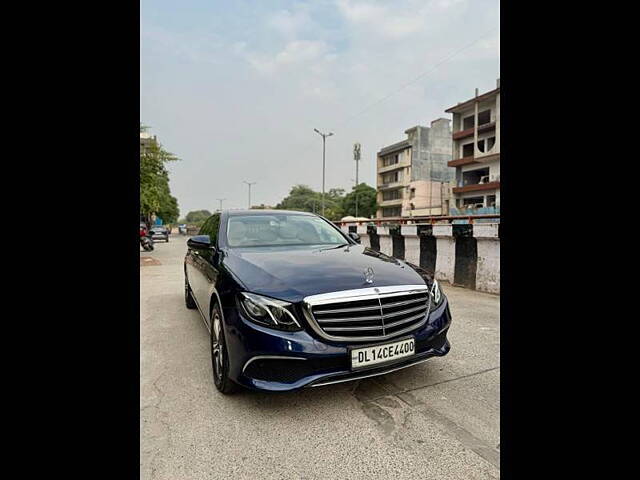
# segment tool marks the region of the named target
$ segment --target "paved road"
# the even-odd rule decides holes
[[[141,394],[141,479],[218,479],[263,478],[294,479],[361,478],[480,479],[499,478],[499,297],[445,285],[444,289],[450,300],[453,322],[449,336],[453,347],[447,356],[377,378],[281,394],[245,392],[225,397],[216,391],[212,380],[208,333],[198,313],[185,308],[183,298],[183,257],[186,250],[186,237],[173,234],[169,243],[157,242],[155,252],[141,252],[140,278]]]

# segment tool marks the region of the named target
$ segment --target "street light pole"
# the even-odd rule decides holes
[[[322,186],[322,216],[326,215],[325,214],[325,146],[326,138],[334,134],[331,132],[326,134],[319,131],[318,129],[314,128],[315,132],[322,136],[323,142],[323,163]]]
[[[220,203],[220,207],[219,210],[222,211],[222,203],[225,199],[226,201],[226,198],[219,198],[217,199]]]
[[[245,182],[248,186],[248,209],[252,208],[251,207],[251,187],[252,185],[258,183],[256,182],[251,182],[243,181],[244,184]]]
[[[358,185],[358,168],[359,162],[361,155],[361,147],[360,143],[354,143],[354,159],[356,163],[356,174],[355,185],[356,183],[355,191],[356,197],[355,202],[356,200],[355,207],[355,215],[358,219],[358,189],[357,191]]]

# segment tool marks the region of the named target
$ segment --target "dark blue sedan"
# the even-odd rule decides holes
[[[361,246],[357,234],[347,235],[323,218],[309,213],[278,210],[248,210],[244,211],[224,211],[212,217],[210,235],[198,235],[189,239],[185,263],[185,301],[188,308],[198,309],[210,333],[213,376],[216,387],[223,393],[231,393],[238,385],[259,390],[284,391],[343,382],[380,375],[421,363],[434,356],[445,356],[450,349],[447,334],[451,319],[448,302],[433,274],[414,265]]]

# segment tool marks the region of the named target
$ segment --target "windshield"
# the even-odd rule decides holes
[[[347,240],[333,227],[321,218],[307,215],[283,214],[267,214],[263,215],[231,216],[228,221],[227,238],[230,247],[242,247],[300,245],[335,245],[348,244]]]

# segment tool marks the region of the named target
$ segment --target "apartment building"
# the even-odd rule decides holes
[[[143,153],[150,145],[158,143],[157,142],[157,137],[147,132],[140,132],[140,152]]]
[[[430,127],[416,126],[405,131],[407,139],[382,148],[377,154],[377,200],[380,207],[377,212],[377,218],[421,216],[448,214],[450,193],[450,184],[453,180],[455,170],[446,165],[451,158],[451,141],[452,135],[449,119],[440,118],[431,122]]]
[[[494,207],[499,210],[500,202],[500,80],[497,79],[497,88],[481,95],[476,91],[474,97],[445,111],[453,115],[452,158],[448,163],[448,167],[455,167],[455,183],[452,189],[452,206],[465,211],[477,208]]]

